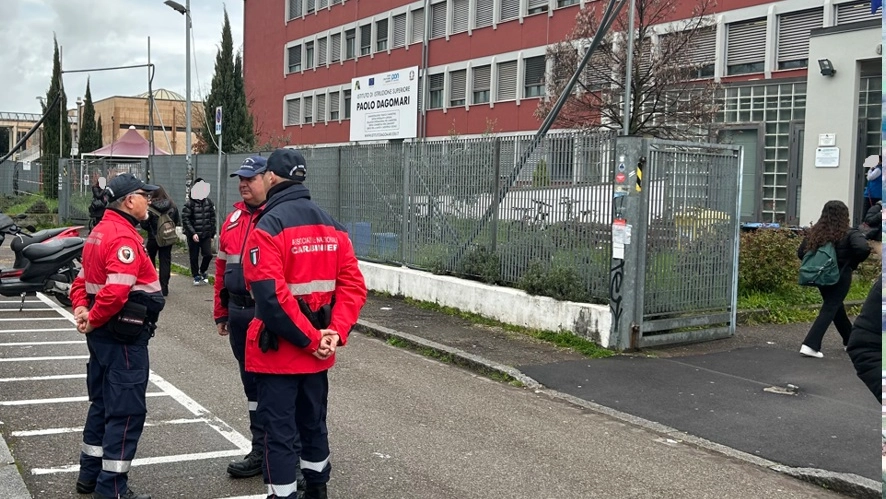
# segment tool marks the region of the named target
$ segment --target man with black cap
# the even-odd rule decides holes
[[[245,159],[240,168],[229,177],[239,177],[239,190],[242,200],[234,204],[234,210],[228,214],[221,228],[216,264],[214,291],[214,318],[220,336],[228,336],[233,353],[239,365],[241,379],[247,399],[250,428],[252,435],[252,449],[242,460],[228,464],[227,471],[233,478],[253,477],[261,473],[264,434],[260,429],[255,414],[257,402],[254,374],[245,371],[245,353],[246,333],[249,323],[254,318],[254,302],[246,288],[241,263],[246,237],[253,226],[253,220],[261,210],[266,200],[266,193],[262,177],[266,167],[266,158],[253,156]]]
[[[311,200],[309,191],[303,184],[306,174],[306,163],[302,154],[293,149],[277,149],[269,158],[263,180],[268,190],[268,200],[246,242],[243,265],[246,283],[255,301],[255,318],[248,327],[246,349],[246,370],[255,373],[258,397],[257,416],[266,434],[263,473],[269,498],[296,499],[298,490],[296,469],[300,467],[306,481],[305,499],[326,499],[331,469],[327,425],[328,370],[334,365],[336,347],[344,345],[366,299],[367,291],[351,242],[344,228]]]
[[[145,397],[149,372],[148,340],[153,336],[159,314],[165,303],[156,271],[142,245],[142,239],[136,229],[139,222],[147,219],[151,193],[157,186],[147,184],[129,173],[122,173],[107,183],[106,192],[109,202],[104,216],[88,236],[84,247],[82,269],[72,285],[70,294],[78,331],[86,336],[89,358],[87,369],[87,387],[90,404],[83,432],[77,492],[82,494],[93,493],[94,499],[150,499],[150,495],[136,494],[128,487],[128,475],[144,425],[147,411]]]

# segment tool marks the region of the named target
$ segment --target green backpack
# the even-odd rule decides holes
[[[160,212],[152,208],[148,209],[158,217],[157,226],[157,233],[155,234],[155,238],[159,247],[164,247],[172,245],[179,240],[176,231],[176,225],[171,215],[171,209],[161,214]]]
[[[840,269],[837,263],[837,259],[835,247],[832,243],[828,243],[812,251],[807,252],[803,257],[799,272],[799,284],[805,286],[830,286],[836,284],[840,278]]]

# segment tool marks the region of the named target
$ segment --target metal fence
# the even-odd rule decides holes
[[[358,256],[365,260],[400,264],[441,273],[455,273],[501,284],[522,285],[528,276],[557,274],[577,282],[587,301],[610,304],[613,208],[617,193],[615,178],[624,168],[616,157],[616,137],[589,133],[550,133],[519,170],[515,171],[532,137],[512,136],[302,149],[309,168],[308,184],[314,200],[347,228]],[[643,245],[641,268],[645,269],[638,282],[644,326],[651,334],[684,326],[673,319],[690,314],[720,314],[734,306],[736,204],[739,190],[737,147],[643,140],[643,156],[648,158],[645,189],[640,197],[645,220],[634,228],[636,241]],[[127,170],[139,175],[149,171],[151,182],[163,185],[178,206],[184,203],[188,189],[185,156],[166,156],[130,163],[70,160],[61,168],[68,180],[63,183],[59,206],[60,218],[83,220],[91,197],[89,186],[94,177]],[[202,177],[214,187],[210,195],[222,217],[239,198],[237,182],[227,176],[249,154],[223,155],[219,187],[219,159],[211,155],[192,155],[195,177]]]
[[[4,161],[0,166],[0,194],[11,196],[29,193],[38,193],[42,191],[42,169],[39,162],[22,162]]]

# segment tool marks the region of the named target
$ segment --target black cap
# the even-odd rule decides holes
[[[238,177],[251,178],[258,174],[264,173],[267,165],[267,161],[264,157],[258,156],[250,156],[245,159],[237,171],[230,174],[230,177]]]
[[[147,184],[130,173],[122,173],[117,175],[107,182],[106,190],[108,194],[108,202],[117,200],[140,189],[149,192],[157,190],[159,187],[155,185]]]
[[[267,170],[273,172],[282,178],[301,182],[306,178],[306,162],[302,154],[294,149],[284,148],[275,150],[269,157],[267,161]]]

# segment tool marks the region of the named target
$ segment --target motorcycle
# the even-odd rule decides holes
[[[71,237],[28,246],[22,252],[28,263],[19,277],[0,278],[0,295],[8,297],[21,296],[20,312],[23,308],[25,296],[40,292],[54,296],[64,307],[71,307],[71,301],[69,295],[71,285],[78,274],[80,270],[79,260],[81,256],[85,240],[78,237]]]
[[[0,278],[21,276],[27,264],[27,260],[23,254],[23,249],[32,244],[46,242],[66,238],[79,237],[79,233],[83,226],[62,227],[38,231],[32,226],[23,227],[31,233],[22,232],[22,227],[17,225],[13,219],[7,215],[0,213],[0,246],[4,241],[7,234],[14,237],[9,247],[14,251],[15,258],[12,268],[6,268],[0,269]],[[23,220],[27,216],[23,214],[16,216],[16,220]]]

